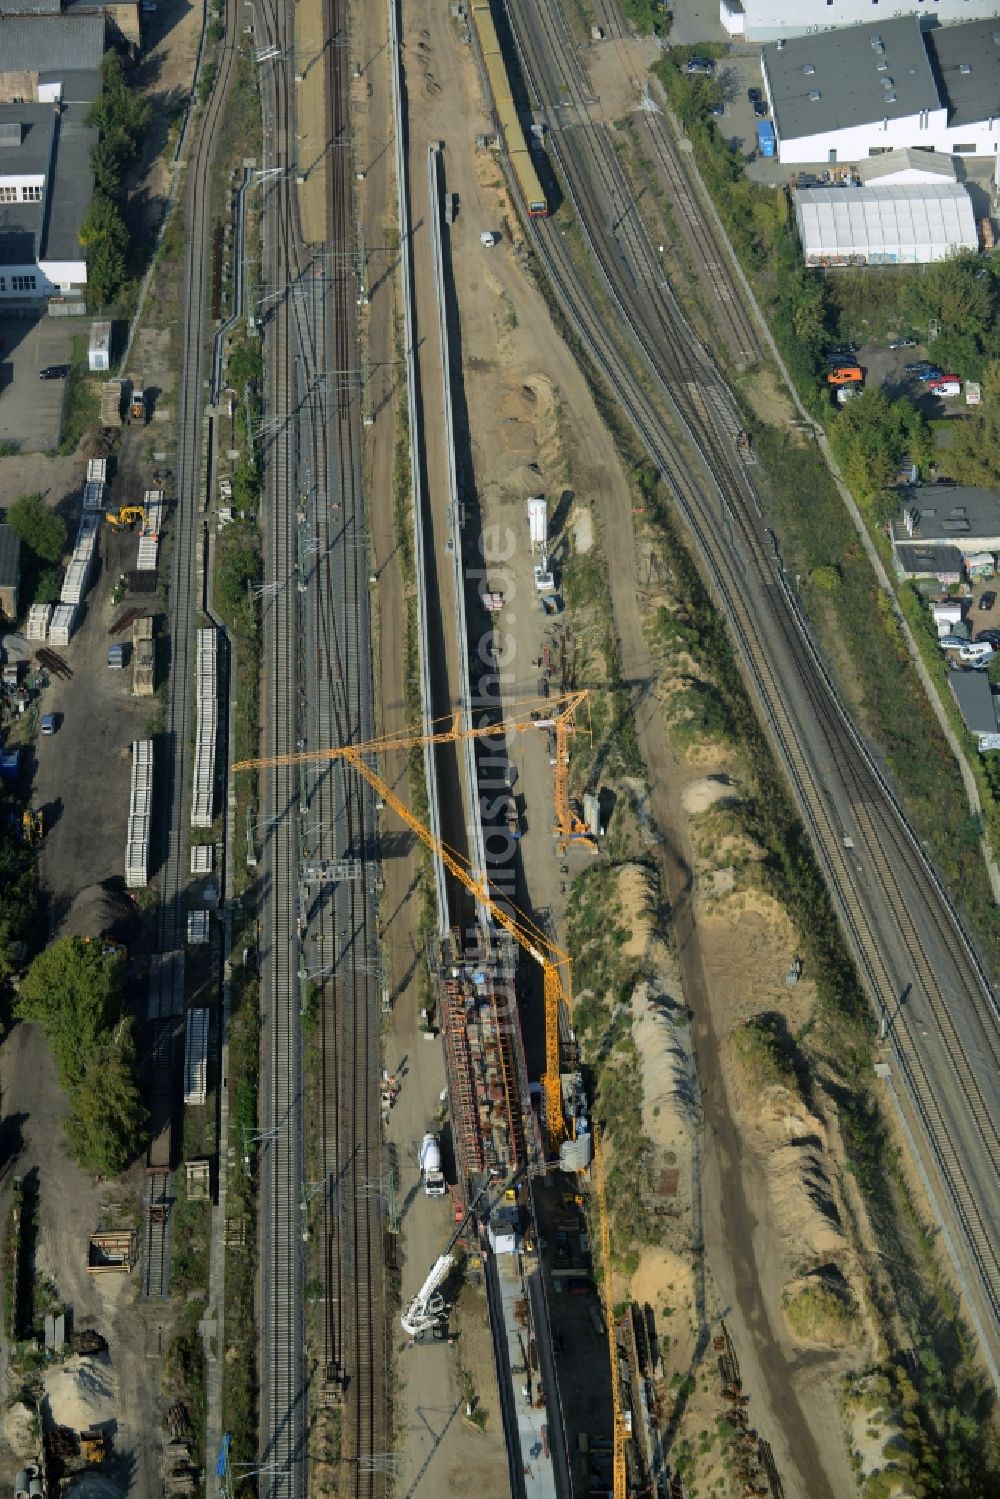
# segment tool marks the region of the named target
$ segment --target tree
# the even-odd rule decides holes
[[[60,601],[63,576],[62,572],[59,568],[53,567],[44,569],[39,575],[34,592],[34,602],[56,604]]]
[[[138,1150],[146,1117],[134,1076],[134,1052],[129,1021],[122,1018],[122,964],[120,958],[103,955],[99,943],[88,943],[78,938],[65,938],[51,944],[35,959],[20,986],[16,1009],[21,1018],[38,1022],[47,1036],[71,1105],[65,1128],[76,1158],[84,1168],[107,1176],[122,1171]]]
[[[839,412],[833,424],[831,443],[849,486],[862,500],[871,505],[880,494],[887,490],[904,456],[919,465],[927,460],[930,450],[930,433],[921,415],[908,399],[891,400],[881,386],[869,386]]]
[[[87,943],[78,938],[65,938],[51,944],[37,956],[21,983],[16,1008],[20,1017],[40,1023],[49,1041],[64,1085],[71,1088],[82,1079],[89,1059],[101,1048],[110,1029],[119,1022],[122,1006],[121,960],[103,955],[99,943]]]
[[[971,410],[964,420],[953,424],[947,456],[948,466],[954,477],[965,483],[990,487],[1000,484],[1000,364],[994,363],[987,366],[982,383],[981,404]]]
[[[122,1172],[138,1153],[142,1140],[146,1114],[134,1077],[134,1055],[128,1022],[122,1022],[112,1039],[97,1049],[88,1060],[81,1077],[71,1094],[71,1110],[65,1128],[76,1159],[83,1168],[102,1176],[115,1176]]]
[[[995,326],[1000,304],[1000,282],[992,261],[985,262],[974,252],[960,251],[926,268],[907,284],[903,307],[919,327],[937,330],[929,345],[929,355],[966,378],[976,379],[981,376],[984,362],[995,343]]]
[[[42,561],[52,563],[58,562],[65,550],[68,535],[65,520],[46,505],[42,495],[37,492],[20,496],[10,507],[7,514],[7,521],[25,545]]]
[[[97,191],[91,201],[90,209],[79,231],[79,239],[87,253],[87,298],[90,305],[107,304],[115,299],[127,274],[126,255],[129,243],[127,230],[115,202],[105,193]]]

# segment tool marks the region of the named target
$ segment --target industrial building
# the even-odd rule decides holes
[[[104,13],[97,11],[74,14],[4,15],[0,20],[0,306],[35,308],[49,298],[81,299],[86,282],[86,258],[78,233],[88,211],[94,187],[89,154],[98,141],[98,131],[85,123],[87,111],[100,89],[99,68],[105,45]]]
[[[924,29],[916,14],[771,42],[761,48],[762,72],[782,163],[856,163],[900,148],[917,148],[952,156],[995,156],[1000,142],[1000,19]]]
[[[971,200],[963,184],[934,182],[925,185],[821,186],[800,189],[795,196],[796,220],[806,266],[815,267],[855,265],[922,264],[944,259],[958,249],[978,249],[978,236]]]
[[[993,694],[987,673],[976,670],[957,670],[949,673],[949,683],[967,729],[977,737],[979,753],[1000,750],[1000,726],[997,714],[997,701]]]
[[[934,578],[945,584],[961,582],[963,570],[982,567],[982,553],[1000,553],[1000,491],[948,485],[907,486],[902,492],[900,512],[891,525],[890,534],[897,571],[902,578]]]
[[[0,523],[0,614],[16,621],[20,578],[20,539],[16,532],[7,524]]]
[[[734,38],[760,42],[794,37],[863,24],[871,20],[876,0],[720,0],[720,22],[726,32]],[[954,22],[994,17],[997,11],[996,0],[933,0],[933,18],[944,26]],[[922,16],[929,7],[920,0],[899,0],[892,8],[892,16]]]

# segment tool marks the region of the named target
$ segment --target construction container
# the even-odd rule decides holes
[[[108,322],[94,322],[91,328],[88,355],[88,367],[92,373],[106,373],[110,371],[112,340],[112,323]]]
[[[26,639],[33,641],[45,641],[48,636],[53,610],[53,605],[36,603],[30,606],[26,628]]]
[[[78,608],[76,604],[63,601],[53,609],[49,629],[49,642],[54,645],[68,645],[76,627]]]

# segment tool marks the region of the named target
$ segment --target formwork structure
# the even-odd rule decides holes
[[[211,628],[197,630],[196,653],[196,727],[191,814],[191,827],[197,829],[210,829],[213,823],[215,765],[217,730],[217,632]]]
[[[106,1273],[130,1273],[136,1262],[137,1254],[137,1236],[133,1230],[115,1232],[95,1233],[89,1238],[87,1269],[91,1275]]]
[[[155,648],[153,634],[153,620],[151,616],[145,615],[133,621],[132,630],[133,664],[133,694],[139,696],[153,696],[155,684]]]
[[[78,609],[76,604],[68,603],[61,603],[53,608],[49,626],[48,639],[52,645],[68,645],[76,627]]]
[[[204,1105],[207,1096],[208,1047],[210,1011],[206,1008],[192,1008],[187,1011],[184,1072],[184,1105]]]
[[[128,888],[142,888],[148,883],[154,768],[152,740],[133,741],[130,800],[126,852],[126,884]]]
[[[162,490],[147,490],[144,495],[143,506],[145,517],[139,539],[137,567],[140,571],[155,571],[157,566],[159,541],[162,524],[164,495]]]
[[[30,606],[26,626],[26,638],[31,641],[45,641],[48,637],[53,611],[53,605],[46,603],[35,603]]]
[[[452,1128],[460,1181],[479,1175],[499,1179],[537,1164],[542,1153],[530,1097],[515,995],[516,948],[509,938],[481,930],[464,945],[453,931],[442,943],[436,967]]]

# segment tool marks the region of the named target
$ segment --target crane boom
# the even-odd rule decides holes
[[[354,746],[339,746],[239,761],[231,766],[234,772],[330,761],[348,757],[349,750],[370,754],[409,749],[419,745],[452,743],[462,739],[498,737],[552,726],[557,732],[557,817],[560,785],[565,786],[565,767],[568,763],[568,737],[575,710],[590,696],[585,688],[548,699],[538,699],[524,706],[526,713],[508,715],[498,721],[478,726],[462,727],[460,713],[448,719],[448,726],[426,735],[421,733],[388,736]]]

